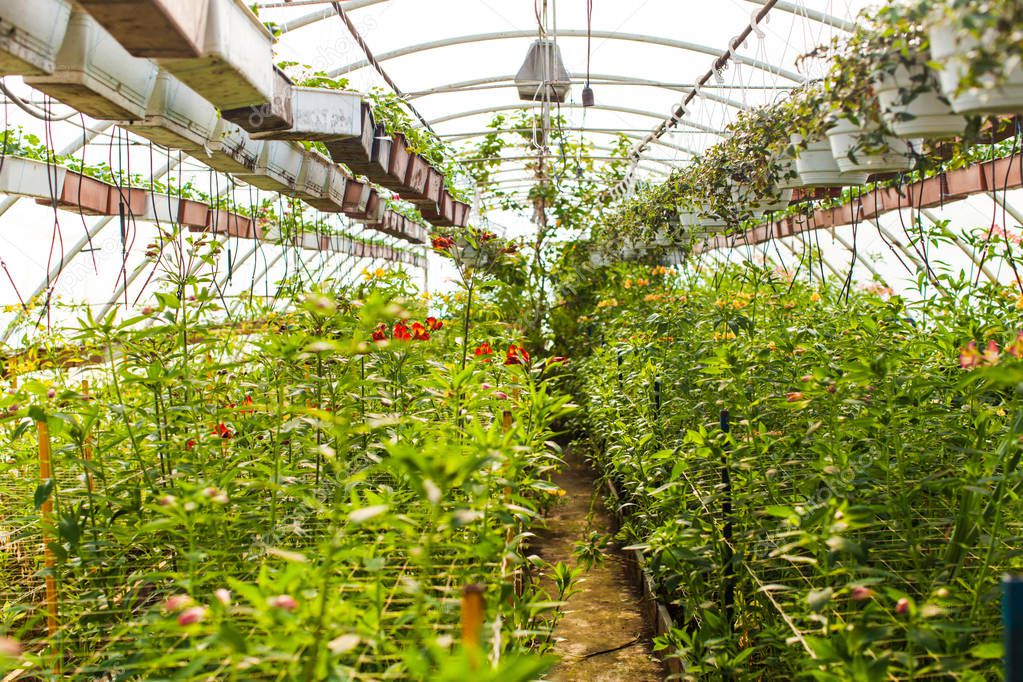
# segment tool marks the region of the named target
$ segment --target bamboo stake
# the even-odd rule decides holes
[[[84,435],[83,450],[83,458],[85,462],[86,477],[87,489],[89,493],[94,492],[94,484],[91,471],[91,467],[93,452],[91,442],[91,434],[87,433]],[[82,391],[87,401],[90,400],[89,391],[89,383],[87,379],[82,380]]]
[[[44,561],[47,574],[45,580],[45,601],[47,612],[47,626],[49,637],[55,637],[57,629],[58,606],[55,573],[55,558],[50,546],[51,538],[53,503],[52,499],[53,493],[52,488],[50,493],[40,507],[42,516],[42,537],[44,545]],[[39,446],[39,457],[40,479],[44,482],[53,478],[48,427],[45,421],[37,422]]]
[[[476,584],[470,584],[463,588],[461,607],[461,627],[463,644],[467,652],[471,669],[478,669],[480,665],[481,641],[481,634],[484,622],[485,604],[483,593],[484,589],[482,585]]]

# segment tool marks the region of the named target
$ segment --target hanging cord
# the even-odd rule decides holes
[[[53,116],[47,112],[37,109],[32,105],[22,100],[9,89],[2,78],[0,78],[0,89],[14,104],[33,117],[48,122],[48,123],[65,121],[80,114],[75,109],[65,115],[58,117]]]
[[[591,42],[592,20],[593,0],[586,0],[587,12],[587,46],[586,69],[586,87],[589,88],[591,79]]]

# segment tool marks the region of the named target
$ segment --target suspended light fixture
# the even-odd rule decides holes
[[[570,89],[570,80],[561,55],[560,49],[551,39],[538,39],[529,46],[525,60],[515,78],[520,99],[524,101],[547,101],[563,103]]]

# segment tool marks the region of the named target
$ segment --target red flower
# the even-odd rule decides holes
[[[513,254],[517,253],[518,249],[518,244],[511,242],[506,245],[499,250],[503,254]]]
[[[196,440],[194,439],[188,439],[185,444],[186,450],[193,450],[196,445]]]
[[[451,248],[454,244],[454,238],[443,236],[436,236],[432,238],[432,245],[434,249],[443,251]]]
[[[496,234],[492,232],[484,230],[486,231],[481,232],[479,236],[479,241],[484,242],[489,241],[496,238]]]
[[[960,364],[961,368],[969,370],[975,368],[980,364],[981,356],[974,341],[970,341],[960,352]]]
[[[213,428],[213,433],[219,437],[225,439],[229,439],[233,437],[233,433],[229,427],[222,422],[220,422]]]
[[[432,316],[426,318],[425,322],[427,327],[432,331],[436,331],[440,330],[443,326],[443,322]]]
[[[376,342],[383,341],[387,340],[387,325],[381,321],[377,326],[372,334],[372,340]]]
[[[393,338],[397,341],[408,341],[412,340],[412,336],[407,326],[404,322],[398,322],[394,324],[393,331]]]
[[[546,360],[545,364],[549,367],[553,365],[563,365],[568,363],[568,359],[563,356],[552,356]]]
[[[521,346],[511,344],[508,348],[504,365],[523,365],[529,363],[530,357],[527,351]]]
[[[426,341],[430,339],[430,334],[426,327],[422,324],[416,321],[412,326],[412,339],[419,341]]]
[[[242,405],[247,406],[253,406],[253,399],[251,395],[246,395],[242,402]],[[253,409],[243,409],[239,412],[249,414],[253,413]]]
[[[488,342],[483,342],[476,348],[474,353],[476,357],[483,359],[484,362],[488,362],[491,360],[488,356],[492,355],[494,351]]]

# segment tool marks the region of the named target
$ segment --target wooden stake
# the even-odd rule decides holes
[[[503,432],[506,433],[512,429],[514,422],[512,412],[508,410],[504,410],[503,415],[502,424]]]
[[[470,584],[463,588],[461,607],[461,624],[463,644],[468,654],[471,668],[475,670],[480,667],[481,637],[485,613],[484,586],[477,584]]]
[[[53,493],[52,488],[50,493],[40,507],[42,518],[42,537],[44,545],[44,560],[47,573],[45,580],[45,601],[47,612],[47,623],[49,637],[55,637],[57,628],[58,605],[56,583],[54,571],[55,565],[55,557],[50,547],[51,539],[53,503]],[[39,446],[39,457],[40,479],[44,482],[53,478],[48,427],[45,421],[37,422]]]

